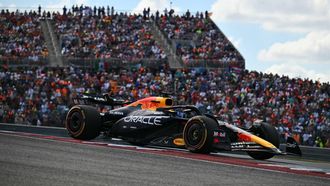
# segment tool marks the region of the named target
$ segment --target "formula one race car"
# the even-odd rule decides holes
[[[294,154],[301,155],[300,147],[290,136],[287,141],[286,152],[282,152],[279,148],[279,135],[276,129],[272,126],[263,122],[254,123],[249,129],[243,129],[236,126],[219,120],[215,117],[207,114],[203,114],[195,106],[187,105],[181,105],[173,106],[173,99],[165,97],[149,97],[130,103],[112,98],[108,95],[98,96],[85,95],[73,100],[76,105],[71,108],[66,117],[66,127],[69,133],[73,138],[85,140],[90,140],[95,138],[102,133],[115,138],[120,138],[136,145],[146,145],[185,148],[192,152],[201,153],[207,153],[220,151],[224,150],[229,151],[245,151],[254,159],[262,160],[271,158],[275,155],[284,154]],[[95,106],[90,106],[93,104],[109,105],[110,110],[106,112],[99,112]]]

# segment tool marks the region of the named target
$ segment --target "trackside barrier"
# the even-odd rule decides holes
[[[23,132],[39,134],[46,135],[50,135],[64,137],[68,137],[68,133],[66,129],[65,128],[57,127],[46,127],[30,126],[18,124],[16,124],[0,123],[0,131],[8,131]],[[291,156],[289,157],[294,157],[295,159],[308,160],[315,160],[326,161],[330,162],[330,148],[323,148],[304,146],[300,146],[303,155],[300,159],[300,157]],[[282,144],[281,143],[280,149],[284,149],[286,145]]]
[[[303,157],[304,159],[315,160],[319,160],[328,161],[330,164],[330,148],[322,148],[314,147],[304,146],[300,146],[301,152],[302,150]]]
[[[22,132],[38,134],[46,135],[50,135],[64,137],[68,137],[68,133],[65,128],[59,127],[45,127],[31,126],[20,124],[16,124],[0,123],[0,131],[9,131]]]

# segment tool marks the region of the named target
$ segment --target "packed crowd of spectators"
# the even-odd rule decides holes
[[[76,5],[69,9],[63,6],[63,13],[55,12],[47,12],[39,6],[37,12],[33,11],[27,12],[11,12],[2,10],[0,20],[1,24],[0,29],[1,33],[0,44],[0,57],[24,57],[36,61],[41,57],[47,57],[48,51],[41,30],[40,19],[48,19],[52,20],[54,26],[54,30],[60,42],[61,53],[65,58],[94,59],[118,59],[127,61],[146,60],[162,60],[167,59],[167,55],[163,49],[155,40],[151,28],[154,21],[159,28],[175,45],[169,44],[176,49],[176,54],[180,56],[185,64],[189,64],[202,63],[206,61],[216,64],[242,62],[240,67],[244,67],[244,59],[209,17],[209,12],[198,12],[194,16],[188,10],[185,14],[181,16],[174,14],[174,10],[167,11],[166,8],[162,15],[158,11],[154,14],[150,12],[150,8],[143,10],[142,14],[121,13],[115,12],[114,7],[91,7],[82,5],[79,7]],[[184,40],[189,42],[179,42]]]
[[[170,40],[175,43],[176,47],[176,52],[182,59],[186,64],[192,63],[194,61],[213,61],[226,63],[231,62],[244,62],[244,60],[240,54],[225,36],[214,23],[209,17],[209,14],[206,10],[205,15],[202,11],[201,13],[197,12],[195,16],[190,14],[189,9],[185,14],[181,16],[177,15],[173,15],[165,11],[164,16],[163,14],[158,18],[156,19],[159,27]],[[182,40],[190,41],[183,44],[181,41]]]
[[[287,135],[294,134],[303,145],[322,145],[314,143],[317,136],[324,145],[329,147],[330,131],[330,87],[329,83],[314,82],[310,80],[292,79],[287,77],[250,71],[243,71],[239,72],[211,70],[212,71],[182,70],[172,71],[164,69],[160,70],[154,70],[141,68],[134,70],[113,70],[109,72],[101,71],[97,72],[72,68],[61,69],[47,69],[39,68],[31,70],[5,71],[0,72],[0,106],[0,122],[23,123],[33,125],[52,125],[63,126],[64,117],[71,104],[71,98],[84,93],[98,94],[109,93],[113,96],[132,101],[152,95],[160,95],[160,92],[172,92],[178,104],[191,104],[197,106],[202,112],[214,114],[231,123],[248,128],[255,120],[260,119],[277,127],[283,139]]]
[[[0,58],[27,58],[33,61],[38,61],[40,57],[44,57],[48,56],[48,52],[42,33],[39,19],[39,15],[34,11],[26,12],[21,12],[17,10],[16,12],[10,12],[7,10],[1,10],[0,15]]]
[[[140,59],[155,59],[157,60],[166,59],[166,55],[162,48],[157,44],[151,31],[151,27],[148,24],[148,19],[141,15],[122,13],[119,14],[114,12],[113,8],[107,8],[106,13],[104,7],[99,9],[88,7],[73,7],[73,12],[67,12],[53,16],[55,27],[55,31],[61,41],[61,45],[62,55],[67,57],[86,58],[103,58],[101,59],[116,58],[132,61]]]

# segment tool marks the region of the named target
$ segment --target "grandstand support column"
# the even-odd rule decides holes
[[[62,57],[60,52],[60,48],[58,40],[53,30],[52,25],[48,19],[45,19],[41,20],[41,28],[45,39],[49,54],[49,65],[53,67],[63,67],[64,65]]]
[[[168,57],[168,60],[170,68],[181,68],[183,67],[183,63],[181,58],[178,56],[176,54],[175,50],[169,42],[162,33],[156,24],[155,21],[151,20],[150,25],[152,32],[152,33],[154,36],[154,38],[159,45],[163,48]]]

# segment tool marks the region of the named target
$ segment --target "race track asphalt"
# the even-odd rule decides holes
[[[330,179],[264,170],[207,162],[153,154],[149,154],[138,152],[104,147],[34,138],[23,136],[17,136],[9,134],[0,134],[0,186],[11,185],[41,185],[45,186],[52,185],[158,185],[226,185],[282,185],[286,186],[301,185],[330,185]]]

